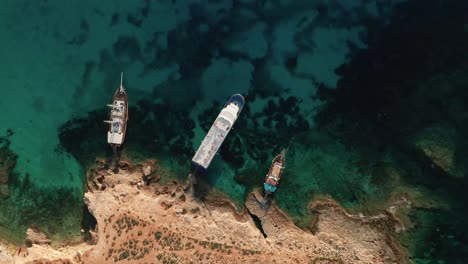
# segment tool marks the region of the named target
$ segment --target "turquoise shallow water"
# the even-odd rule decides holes
[[[461,135],[465,132],[467,94],[460,88],[466,85],[463,43],[464,17],[458,10],[467,10],[462,3],[443,4],[419,1],[319,1],[219,1],[205,4],[201,1],[144,1],[124,4],[111,1],[32,2],[7,0],[0,11],[0,50],[4,51],[0,68],[1,91],[0,104],[0,136],[11,130],[8,149],[17,155],[16,165],[9,182],[10,198],[0,198],[0,232],[2,238],[21,243],[26,227],[35,224],[56,239],[78,238],[83,213],[84,171],[96,157],[108,157],[111,151],[105,142],[106,103],[110,101],[122,70],[131,105],[129,127],[123,154],[134,161],[155,157],[162,166],[163,176],[184,180],[189,169],[191,157],[227,98],[234,93],[244,93],[247,104],[204,178],[215,188],[222,190],[241,205],[247,192],[261,186],[272,158],[283,148],[288,147],[287,164],[281,184],[273,199],[304,227],[311,216],[306,206],[311,199],[320,195],[329,195],[350,210],[369,214],[382,210],[395,190],[403,186],[421,189],[426,194],[422,200],[438,199],[444,206],[415,209],[410,216],[415,225],[402,240],[418,264],[435,262],[460,263],[467,251],[463,244],[467,237],[461,219],[466,218],[463,189],[466,185],[463,168],[466,143]],[[456,177],[436,159],[420,154],[414,143],[425,127],[442,125],[450,136],[431,136],[448,147],[449,164],[454,164]],[[428,24],[436,34],[418,26]],[[423,9],[427,17],[414,15]],[[419,34],[409,34],[406,27]]]

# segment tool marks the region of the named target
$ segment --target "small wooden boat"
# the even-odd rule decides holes
[[[267,195],[272,193],[276,191],[278,185],[284,168],[285,163],[285,159],[286,149],[283,149],[272,161],[272,163],[268,173],[265,180],[264,186],[265,194]]]
[[[109,129],[107,135],[107,140],[110,145],[114,148],[119,147],[123,144],[125,137],[127,125],[128,117],[128,98],[127,94],[123,85],[123,73],[121,73],[121,79],[120,86],[114,94],[112,104],[106,105],[111,108],[110,116],[109,120],[103,121],[109,124]]]

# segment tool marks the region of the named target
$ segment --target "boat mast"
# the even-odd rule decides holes
[[[124,92],[123,81],[123,72],[121,72],[121,77],[120,88],[120,92]]]

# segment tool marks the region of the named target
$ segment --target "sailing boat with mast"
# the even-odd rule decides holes
[[[285,165],[286,159],[285,161],[286,149],[283,149],[273,160],[267,175],[266,176],[264,186],[264,193],[265,191],[264,199],[270,194],[274,193],[276,190],[279,184]]]
[[[127,125],[128,117],[128,98],[127,94],[123,85],[123,73],[122,71],[121,76],[120,86],[114,94],[112,104],[106,105],[111,108],[110,116],[109,120],[103,121],[109,124],[109,129],[107,133],[107,141],[112,147],[115,154],[117,146],[118,148],[123,144],[125,137]]]

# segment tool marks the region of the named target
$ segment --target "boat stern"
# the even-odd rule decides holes
[[[124,137],[123,139],[124,134],[123,133],[109,132],[108,130],[107,136],[107,140],[109,144],[121,145],[123,143]]]
[[[206,168],[199,164],[193,161],[192,162],[192,167],[193,171],[197,171],[202,172],[202,173],[206,171]]]
[[[277,188],[275,187],[277,186],[274,186],[268,183],[264,183],[264,188],[265,192],[270,193],[271,193],[275,192]]]

